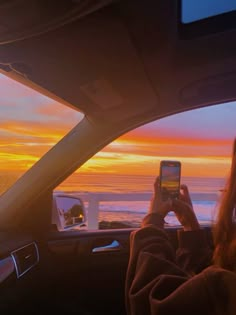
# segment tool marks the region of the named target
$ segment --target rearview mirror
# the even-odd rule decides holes
[[[56,225],[58,230],[61,231],[71,229],[82,229],[87,228],[87,217],[84,205],[82,199],[78,197],[63,193],[64,194],[53,192],[53,204],[52,219],[52,223]]]

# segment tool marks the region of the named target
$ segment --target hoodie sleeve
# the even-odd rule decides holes
[[[167,301],[175,301],[175,291],[190,279],[189,273],[178,266],[175,249],[172,246],[167,234],[162,227],[163,223],[160,217],[152,214],[147,216],[144,220],[143,227],[131,233],[130,240],[130,256],[126,279],[126,298],[127,314],[137,315],[140,314],[170,314],[165,312],[170,306]],[[155,225],[151,223],[155,220]],[[158,313],[155,312],[158,307]],[[185,293],[182,297],[185,298]]]

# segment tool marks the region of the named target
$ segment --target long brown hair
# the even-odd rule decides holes
[[[236,138],[234,139],[233,148],[232,161],[230,174],[226,188],[223,193],[222,198],[217,217],[216,224],[213,230],[213,235],[214,239],[215,249],[213,257],[214,264],[232,271],[236,271],[236,222],[234,219],[236,208]]]

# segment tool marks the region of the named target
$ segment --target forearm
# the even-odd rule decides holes
[[[130,239],[130,258],[127,272],[126,283],[126,296],[127,314],[142,314],[139,309],[139,303],[149,306],[149,299],[148,297],[153,287],[159,279],[167,278],[170,286],[170,290],[178,286],[188,278],[187,274],[177,266],[175,256],[175,251],[164,229],[155,227],[157,226],[151,224],[152,220],[158,220],[156,216],[151,216],[144,218],[143,225],[144,227],[132,233]],[[160,287],[165,286],[161,279],[160,283]],[[160,292],[164,292],[160,288]]]
[[[147,297],[152,287],[153,278],[154,279],[164,274],[169,273],[171,269],[175,269],[174,274],[183,274],[176,264],[175,251],[171,243],[167,234],[164,230],[164,221],[163,216],[156,213],[150,213],[144,217],[142,224],[142,228],[131,233],[130,240],[130,256],[126,279],[126,302],[128,315],[130,312],[130,305],[131,301],[141,294],[147,303]],[[146,290],[143,290],[144,286]]]
[[[150,213],[146,215],[142,221],[141,227],[146,227],[150,225],[152,225],[156,227],[156,228],[163,229],[164,227],[164,217],[158,213],[152,212],[150,212]]]

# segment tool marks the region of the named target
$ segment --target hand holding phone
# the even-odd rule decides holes
[[[174,161],[163,160],[160,164],[160,187],[161,197],[163,201],[170,199],[175,199],[179,198],[180,190],[181,165],[182,164],[178,161]]]

